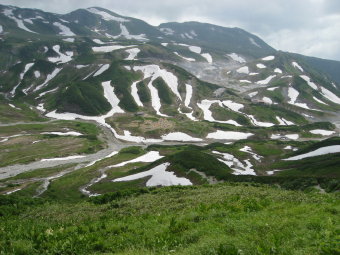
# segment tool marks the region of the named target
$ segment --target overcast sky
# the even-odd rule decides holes
[[[0,0],[0,4],[9,4],[21,7],[35,8],[58,13],[66,13],[76,9],[97,6],[109,9],[122,15],[130,16],[142,19],[153,25],[157,25],[163,22],[176,21],[180,22],[189,21],[201,21],[229,27],[239,27],[259,36],[276,49],[299,53],[307,55],[330,59],[340,60],[340,0]]]

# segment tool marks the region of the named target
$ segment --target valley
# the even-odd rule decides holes
[[[169,23],[152,26],[141,20],[123,16],[99,7],[80,9],[62,15],[39,10],[0,5],[0,218],[0,253],[9,254],[96,254],[100,253],[143,254],[336,254],[336,238],[339,206],[340,167],[340,86],[338,74],[331,70],[340,63],[276,50],[257,36],[239,28],[229,28],[199,22]]]

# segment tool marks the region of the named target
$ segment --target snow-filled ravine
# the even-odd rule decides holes
[[[254,172],[253,166],[249,159],[245,160],[244,159],[244,163],[240,162],[242,161],[238,159],[231,154],[227,153],[223,153],[216,151],[211,151],[215,154],[219,155],[223,157],[223,159],[217,159],[221,162],[225,164],[229,167],[234,171],[232,174],[237,175],[256,175],[255,170]]]
[[[320,148],[310,152],[303,154],[295,156],[285,159],[283,160],[287,160],[289,161],[294,160],[298,160],[306,158],[318,156],[335,153],[340,153],[340,145],[331,145],[333,146],[328,146]]]
[[[143,155],[128,161],[125,161],[115,165],[109,166],[112,167],[121,167],[131,163],[135,163],[140,162],[150,163],[162,158],[164,157],[160,155],[158,151],[150,151]]]
[[[147,177],[150,177],[146,184],[147,187],[158,186],[166,186],[181,185],[183,186],[192,185],[192,183],[189,179],[182,177],[177,177],[174,172],[169,172],[165,170],[170,166],[170,163],[163,163],[147,171],[146,171],[128,176],[112,180],[113,182],[117,182],[130,181],[139,179]]]

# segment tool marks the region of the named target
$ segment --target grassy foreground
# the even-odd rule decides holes
[[[108,194],[78,203],[65,203],[5,196],[0,196],[0,254],[203,254],[339,254],[339,215],[340,207],[338,194],[323,194],[281,190],[277,188],[252,184],[226,184],[180,187],[140,189]]]

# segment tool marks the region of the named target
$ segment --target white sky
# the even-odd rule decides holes
[[[8,4],[22,7],[35,8],[58,13],[66,13],[76,9],[97,6],[109,9],[119,14],[142,19],[153,25],[166,22],[200,21],[230,27],[239,27],[259,36],[269,44],[276,49],[329,59],[340,60],[340,0],[161,0],[87,0],[0,0],[0,4]]]

